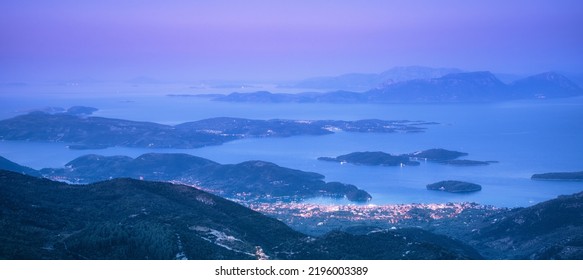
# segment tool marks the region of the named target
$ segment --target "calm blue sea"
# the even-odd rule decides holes
[[[223,163],[236,163],[248,160],[267,160],[282,166],[321,173],[328,180],[354,184],[373,194],[373,204],[469,201],[498,206],[526,206],[566,194],[583,191],[583,182],[554,182],[529,180],[533,173],[560,171],[583,171],[583,99],[521,101],[492,104],[353,105],[323,104],[245,104],[213,102],[205,99],[186,97],[167,97],[173,93],[195,93],[190,87],[159,87],[142,94],[140,88],[124,89],[120,93],[114,88],[105,89],[103,94],[93,89],[66,91],[53,90],[36,95],[18,90],[2,94],[0,108],[0,118],[4,119],[38,108],[49,106],[69,107],[75,105],[95,106],[101,110],[95,114],[100,116],[172,124],[212,117],[224,116],[260,119],[282,118],[289,119],[334,119],[351,120],[373,118],[392,120],[418,120],[439,122],[438,126],[432,124],[425,133],[368,134],[340,133],[324,136],[305,136],[269,139],[247,139],[205,148],[184,150],[112,148],[101,150],[79,151],[68,150],[65,143],[37,143],[10,141],[0,142],[0,155],[21,164],[35,168],[58,167],[83,154],[122,155],[136,156],[148,152],[182,152],[204,157]],[[393,167],[368,167],[317,161],[319,156],[335,156],[356,151],[382,151],[395,154],[412,152],[430,148],[445,148],[469,153],[468,159],[500,161],[489,166],[459,167],[424,162],[419,166]],[[441,180],[464,180],[482,185],[482,191],[470,194],[455,194],[426,191],[425,185]],[[347,203],[321,199],[315,201],[323,203]]]

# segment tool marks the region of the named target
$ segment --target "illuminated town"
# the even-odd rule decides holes
[[[342,229],[357,226],[371,226],[388,229],[396,227],[413,227],[434,228],[445,225],[450,221],[464,219],[464,225],[470,227],[474,224],[483,222],[499,213],[508,210],[469,202],[453,203],[415,204],[365,205],[332,205],[296,202],[286,202],[264,203],[255,202],[245,204],[251,209],[276,218],[301,231],[314,234],[323,233],[336,229]]]

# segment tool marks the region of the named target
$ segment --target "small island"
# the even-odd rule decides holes
[[[428,160],[433,161],[438,161],[440,162],[445,161],[454,160],[460,157],[469,155],[467,154],[469,153],[448,150],[440,148],[436,149],[430,149],[422,151],[418,151],[413,153],[407,154],[412,158]]]
[[[581,172],[555,172],[549,173],[535,174],[531,176],[532,181],[533,180],[546,180],[567,181],[583,181],[583,171],[579,171]]]
[[[472,183],[460,181],[450,180],[445,180],[447,181],[442,181],[431,184],[426,185],[427,190],[441,191],[453,193],[464,193],[480,191],[482,188],[480,185]]]
[[[443,164],[458,166],[479,166],[488,165],[492,163],[497,163],[497,161],[482,161],[457,158],[468,155],[468,153],[453,151],[440,148],[437,149],[432,149],[399,155],[394,155],[379,151],[355,152],[335,157],[319,157],[317,160],[344,163],[349,163],[358,165],[379,166],[415,166],[420,165],[419,160],[423,160]]]
[[[411,161],[407,155],[392,155],[387,153],[381,152],[355,152],[348,154],[339,156],[334,158],[328,157],[319,157],[318,160],[345,163],[350,163],[360,165],[364,165],[375,166],[379,165],[384,166],[405,166],[403,165],[414,166],[421,164],[416,161]]]
[[[433,148],[435,149],[430,149],[416,152],[408,154],[408,156],[415,160],[425,160],[438,163],[457,166],[481,166],[488,165],[492,163],[496,163],[499,161],[482,161],[466,159],[458,159],[461,157],[467,156],[469,153],[448,150],[440,148]]]

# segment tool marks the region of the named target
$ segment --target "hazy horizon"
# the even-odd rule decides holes
[[[433,67],[449,67],[472,71],[488,70],[497,73],[527,75],[550,71],[556,71],[579,74],[583,72],[583,37],[579,28],[583,25],[583,4],[578,1],[494,1],[476,4],[463,1],[408,1],[404,3],[389,3],[385,1],[296,1],[289,3],[256,0],[243,2],[215,1],[203,3],[175,0],[156,3],[140,1],[58,1],[21,1],[0,3],[0,32],[3,42],[0,46],[0,82],[29,82],[76,79],[114,80],[121,81],[143,76],[170,81],[232,80],[277,81],[355,73],[379,73],[396,66],[419,65]]]

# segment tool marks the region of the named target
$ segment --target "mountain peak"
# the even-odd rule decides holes
[[[363,91],[385,85],[418,79],[426,80],[440,77],[447,74],[461,72],[461,70],[454,68],[436,68],[421,66],[397,66],[378,74],[364,73],[352,73],[329,77],[319,77],[306,79],[284,87],[316,89],[341,90],[350,90]]]
[[[527,77],[516,81],[510,84],[513,92],[517,95],[528,97],[534,96],[538,98],[559,97],[570,97],[583,94],[583,90],[576,84],[564,76],[555,72],[546,72]]]
[[[427,102],[444,101],[448,102],[471,101],[482,101],[495,100],[505,89],[506,85],[499,80],[489,71],[450,73],[438,78],[426,79],[419,79],[391,84],[379,89],[370,91],[373,95],[374,102]]]
[[[545,72],[525,78],[531,81],[539,80],[542,81],[546,81],[554,83],[562,87],[568,87],[579,88],[579,86],[574,83],[566,77],[565,76],[558,73],[557,72],[549,71],[550,72]]]
[[[447,74],[437,79],[442,80],[459,80],[470,81],[475,82],[481,85],[500,86],[504,85],[496,76],[489,71],[478,71],[474,72],[469,72],[455,73]]]
[[[435,68],[423,66],[413,65],[415,66],[400,66],[394,67],[388,70],[381,73],[380,76],[384,77],[388,77],[392,79],[396,79],[398,81],[403,81],[417,79],[426,79],[437,78],[449,74],[462,72],[462,70],[455,68]]]

